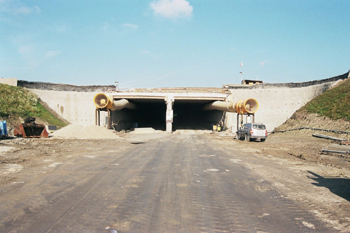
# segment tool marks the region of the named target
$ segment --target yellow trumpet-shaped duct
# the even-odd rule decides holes
[[[94,96],[94,103],[96,107],[96,108],[101,109],[111,109],[113,104],[113,100],[107,95],[103,93],[99,93]]]
[[[252,114],[256,112],[258,110],[259,106],[258,101],[252,98],[248,98],[250,99],[243,99],[238,101],[234,103],[234,102],[215,101],[211,103],[207,104],[203,107],[203,110],[218,110],[230,112],[235,112],[241,114],[246,114],[244,113]]]
[[[234,105],[236,112],[242,114],[247,113],[251,114],[255,113],[258,109],[259,108],[259,104],[258,104],[257,100],[256,100],[252,98],[248,98],[250,99],[241,100],[237,101]]]
[[[113,111],[120,110],[124,108],[133,109],[137,108],[136,107],[136,105],[130,102],[126,99],[117,100],[115,101],[110,97],[107,95],[103,93],[99,93],[95,95],[94,99],[94,103],[97,109],[109,109]]]

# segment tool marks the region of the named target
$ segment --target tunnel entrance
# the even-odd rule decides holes
[[[160,99],[155,100],[133,99],[131,102],[137,105],[137,109],[133,110],[128,109],[124,109],[117,111],[113,111],[111,115],[113,128],[118,131],[125,130],[129,130],[133,128],[152,128],[156,130],[166,130],[165,122],[166,106],[164,100],[158,100]]]
[[[220,122],[224,116],[224,112],[216,110],[210,111],[203,111],[203,106],[211,101],[180,100],[174,101],[173,112],[174,112],[173,129],[174,131],[180,129],[195,129],[193,130],[199,129],[201,130],[212,129],[212,125]]]
[[[166,130],[166,102],[162,99],[128,99],[138,107],[134,110],[124,109],[117,111],[112,111],[111,116],[113,128],[118,131],[125,130],[130,130],[133,128],[151,128],[164,131]],[[205,104],[212,102],[207,100],[175,100],[173,103],[173,131],[181,129],[208,130],[212,129],[213,124],[218,124],[219,122],[224,120],[225,112],[217,110],[203,111],[202,109]]]

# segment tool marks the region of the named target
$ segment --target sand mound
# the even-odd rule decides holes
[[[119,139],[120,137],[116,135],[115,135],[113,130],[109,130],[103,127],[93,125],[91,126],[84,126],[75,124],[71,124],[61,129],[56,131],[49,136],[51,136],[55,138],[72,139]]]

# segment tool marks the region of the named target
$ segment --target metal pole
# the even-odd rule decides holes
[[[108,117],[107,128],[109,129],[113,128],[111,126],[111,111],[112,110],[108,109]]]
[[[100,126],[100,109],[98,109],[98,126]]]
[[[97,111],[99,110],[95,109],[95,125],[97,125]]]

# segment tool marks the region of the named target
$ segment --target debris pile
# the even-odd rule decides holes
[[[84,126],[75,124],[71,124],[63,128],[52,133],[51,135],[53,138],[70,139],[117,139],[121,138],[118,135],[114,134],[114,130],[109,130],[103,127],[93,125],[89,126]]]

